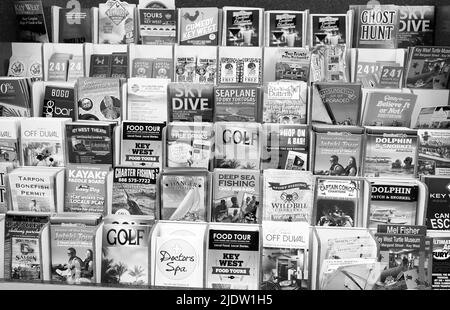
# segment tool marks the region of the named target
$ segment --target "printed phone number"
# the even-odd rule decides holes
[[[155,183],[155,181],[150,179],[146,179],[132,178],[119,178],[118,177],[117,182],[126,183],[137,183],[150,184]]]
[[[197,305],[202,306],[205,308],[210,305],[217,304],[227,307],[234,305],[271,305],[273,301],[272,295],[268,294],[248,295],[250,294],[221,294],[218,298],[207,296],[189,296],[183,293],[183,296],[177,297],[176,304],[179,305]]]

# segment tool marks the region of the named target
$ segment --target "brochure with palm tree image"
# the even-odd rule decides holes
[[[112,215],[104,219],[102,248],[101,281],[103,283],[125,285],[149,285],[149,246],[150,232],[153,226],[154,222],[153,218],[145,216]]]

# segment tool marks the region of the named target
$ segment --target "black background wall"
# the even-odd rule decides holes
[[[226,6],[247,6],[262,7],[266,9],[285,9],[300,10],[309,9],[313,13],[342,13],[348,10],[349,4],[365,4],[369,0],[216,0],[176,0],[176,7],[182,7],[215,6],[221,7]],[[438,23],[436,31],[436,45],[450,45],[450,0],[381,0],[381,4],[418,5],[437,5],[437,19]],[[16,40],[16,26],[15,15],[13,5],[13,0],[0,0],[0,41],[5,42],[12,42]],[[50,6],[55,5],[65,7],[68,0],[43,0],[44,8],[47,24],[50,22]],[[87,7],[98,6],[99,3],[107,1],[105,0],[79,0],[82,7]],[[138,3],[138,0],[129,0],[128,3]]]

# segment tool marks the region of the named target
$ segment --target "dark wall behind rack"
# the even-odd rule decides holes
[[[348,10],[349,4],[365,4],[369,0],[176,0],[176,7],[183,7],[216,6],[220,7],[227,6],[247,6],[262,7],[266,9],[283,9],[300,10],[309,9],[313,13],[342,13]],[[435,5],[437,9],[436,45],[450,45],[450,5],[449,0],[381,0],[381,4],[418,5]],[[15,15],[13,5],[13,0],[0,0],[0,42],[11,42],[16,41],[16,26]],[[43,0],[45,14],[47,25],[49,25],[50,19],[50,6],[55,5],[65,7],[68,0]],[[93,7],[107,0],[79,0],[82,7]],[[129,0],[128,3],[138,3],[138,0]]]

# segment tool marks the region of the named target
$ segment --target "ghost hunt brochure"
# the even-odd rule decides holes
[[[399,25],[399,11],[397,6],[393,5],[383,5],[372,7],[368,5],[351,5],[349,9],[354,10],[354,36],[355,47],[360,48],[397,48],[398,42],[397,44]]]

